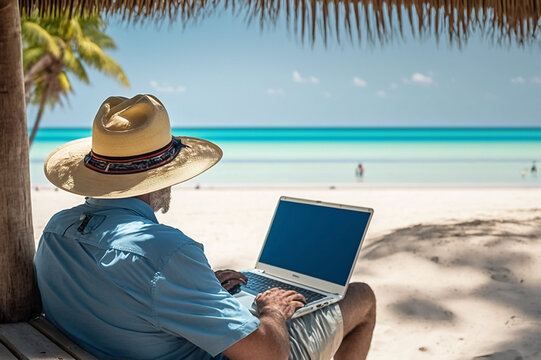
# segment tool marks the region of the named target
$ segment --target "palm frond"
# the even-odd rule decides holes
[[[36,62],[43,56],[46,51],[43,46],[33,46],[35,47],[25,48],[23,51],[23,69],[26,71],[29,67],[30,66]]]
[[[73,52],[71,47],[65,49],[64,54],[64,65],[65,69],[74,74],[77,78],[79,80],[87,84],[89,83],[88,75],[82,63]]]
[[[39,81],[35,82],[31,92],[30,95],[30,103],[34,105],[39,104],[41,99],[41,97],[44,91],[44,82],[42,81]]]
[[[58,74],[57,80],[59,91],[54,92],[57,94],[61,94],[59,93],[65,94],[73,91],[69,80],[66,73],[63,71]]]
[[[110,37],[98,29],[94,28],[86,28],[84,31],[85,35],[93,42],[103,49],[113,49],[113,50],[117,48],[115,41]]]
[[[46,50],[50,52],[55,56],[59,56],[61,51],[58,45],[58,39],[37,23],[36,23],[29,20],[21,22],[21,26],[23,41],[27,43],[35,44],[43,46]]]
[[[83,38],[84,36],[83,30],[82,30],[80,25],[80,21],[78,17],[73,17],[75,18],[68,19],[64,27],[66,28],[65,38],[70,39],[75,39],[76,42],[78,38]]]
[[[82,61],[88,64],[98,70],[114,78],[124,86],[129,88],[129,80],[119,64],[105,53],[96,43],[85,37],[85,38],[79,40],[77,44],[77,49],[80,55]]]
[[[30,95],[30,103],[37,105],[40,103],[43,96],[47,96],[45,102],[49,107],[53,108],[63,97],[67,97],[68,94],[73,92],[73,89],[67,75],[64,71],[58,73],[53,75],[40,78],[35,83]],[[47,93],[45,91],[47,87]]]

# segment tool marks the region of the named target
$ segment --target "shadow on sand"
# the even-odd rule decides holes
[[[449,223],[419,225],[398,229],[393,232],[380,237],[363,248],[361,260],[362,268],[370,269],[370,262],[386,260],[389,264],[397,254],[405,253],[408,259],[431,262],[440,270],[452,270],[466,267],[478,277],[487,279],[477,288],[445,288],[445,294],[436,297],[417,291],[406,293],[404,299],[390,306],[391,310],[402,319],[449,325],[455,321],[455,315],[442,304],[447,300],[468,298],[502,305],[517,314],[508,319],[502,319],[509,331],[509,336],[506,342],[496,344],[493,354],[471,354],[473,359],[541,359],[541,291],[539,284],[540,273],[541,255],[538,251],[541,243],[541,209],[533,209],[526,215],[518,213],[509,214],[508,219],[491,219]],[[518,326],[513,330],[513,322]],[[405,280],[403,286],[409,287]]]

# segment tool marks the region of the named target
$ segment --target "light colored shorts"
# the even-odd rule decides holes
[[[295,319],[291,319],[287,322],[289,330],[291,349],[289,360],[327,360],[331,359],[338,349],[341,343],[343,336],[343,320],[341,311],[338,304],[334,304],[324,308]]]

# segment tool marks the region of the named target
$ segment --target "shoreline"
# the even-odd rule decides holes
[[[541,182],[537,183],[530,183],[526,182],[522,183],[477,183],[473,182],[469,183],[394,183],[365,183],[361,182],[357,183],[341,183],[337,182],[333,183],[269,183],[197,183],[190,182],[174,185],[174,189],[181,189],[196,190],[200,189],[213,190],[241,189],[252,190],[277,189],[289,188],[296,189],[316,189],[321,190],[346,189],[350,190],[367,189],[399,189],[403,188],[416,189],[465,189],[472,188],[509,189],[532,189],[541,188]],[[43,184],[31,184],[31,190],[53,190],[57,187],[51,184]]]

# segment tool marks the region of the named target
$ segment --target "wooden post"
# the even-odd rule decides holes
[[[39,309],[39,296],[35,285],[32,265],[35,248],[33,234],[30,193],[29,156],[28,138],[25,111],[25,100],[22,59],[21,27],[18,0],[0,0],[0,322],[28,321]]]

